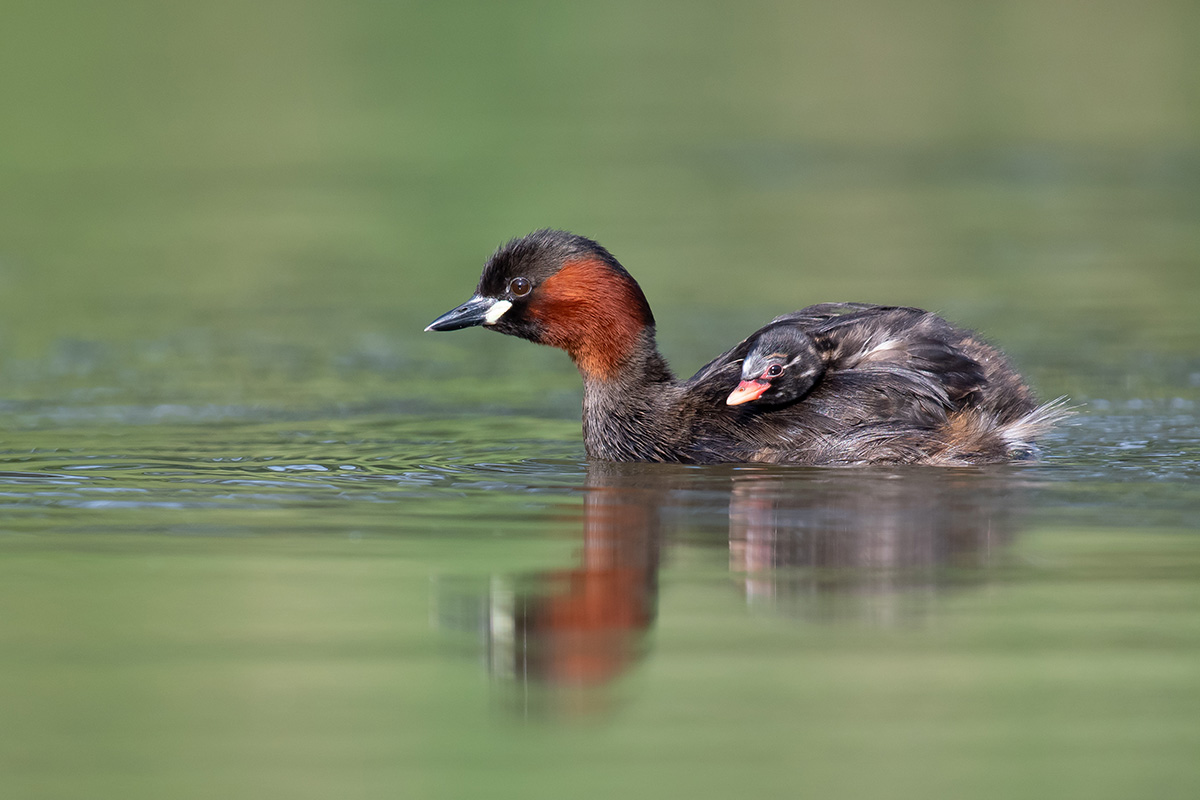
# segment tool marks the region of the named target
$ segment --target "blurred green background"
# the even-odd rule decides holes
[[[413,380],[462,355],[463,344],[414,335],[428,320],[469,294],[483,260],[497,244],[538,227],[566,227],[606,243],[643,284],[659,316],[663,346],[686,373],[773,314],[817,301],[851,299],[926,305],[998,339],[1053,393],[1105,394],[1154,352],[1158,361],[1195,351],[1200,241],[1200,10],[1191,2],[1101,3],[1045,2],[654,3],[45,3],[6,1],[0,33],[0,361],[7,397],[84,401],[99,381],[114,399],[164,402],[289,400],[317,406],[346,401],[345,373],[358,369],[358,400],[429,394]],[[567,360],[520,350],[531,372],[555,371],[563,391],[575,380]],[[513,349],[479,334],[470,340],[487,358],[447,371],[482,370]],[[498,378],[517,402],[538,405],[540,393],[505,383],[520,363]],[[1139,384],[1152,390],[1172,364],[1157,364]]]

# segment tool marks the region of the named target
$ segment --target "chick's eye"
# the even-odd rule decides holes
[[[776,364],[772,364],[763,374],[769,377],[777,377],[782,374],[783,370],[782,366]]]
[[[511,294],[516,297],[522,297],[528,294],[532,289],[532,284],[529,279],[522,277],[517,277],[510,282],[508,289]]]

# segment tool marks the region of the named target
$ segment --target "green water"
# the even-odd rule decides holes
[[[1200,791],[1200,67],[1200,16],[1192,4],[948,3],[740,4],[207,3],[5,3],[0,17],[0,798],[325,797],[1195,797]],[[646,288],[664,352],[685,375],[776,314],[822,300],[864,300],[930,307],[1002,344],[1046,399],[1068,394],[1080,413],[1044,442],[1039,464],[960,470],[617,467],[586,463],[579,434],[579,379],[564,354],[479,330],[424,335],[423,325],[470,294],[484,258],[501,241],[545,225],[576,230],[607,244]]]

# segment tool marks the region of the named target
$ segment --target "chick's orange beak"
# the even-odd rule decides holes
[[[731,406],[743,404],[757,399],[771,386],[770,382],[753,380],[743,380],[727,398],[726,403]]]

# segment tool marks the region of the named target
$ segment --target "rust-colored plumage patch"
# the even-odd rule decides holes
[[[639,336],[651,317],[645,297],[632,279],[597,259],[582,259],[565,263],[555,274],[540,285],[536,301],[530,305],[527,313],[542,325],[542,343],[565,349],[584,374],[606,379],[613,377],[636,346]]]

